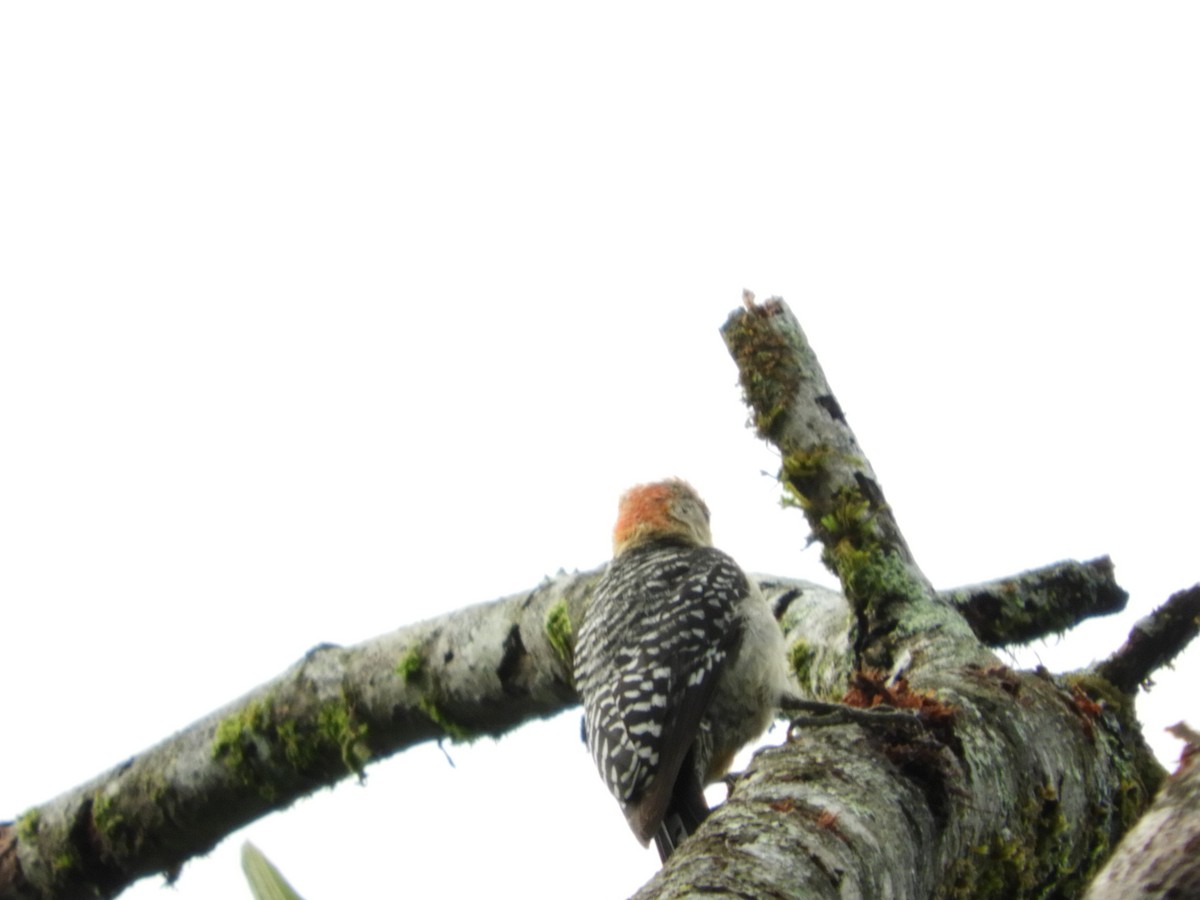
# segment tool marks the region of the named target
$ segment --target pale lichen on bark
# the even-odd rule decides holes
[[[0,897],[60,897],[111,896],[139,877],[160,872],[172,879],[186,859],[205,852],[238,827],[346,777],[361,777],[367,764],[424,741],[501,734],[531,718],[552,715],[576,702],[569,670],[545,631],[547,611],[559,605],[567,616],[577,613],[599,575],[598,571],[550,578],[530,591],[419,623],[353,647],[319,646],[276,679],[89,782],[25,813],[20,822],[0,826]]]
[[[1178,769],[1170,777],[1146,814],[1127,835],[1116,852],[1089,888],[1084,900],[1124,900],[1135,897],[1145,900],[1171,900],[1200,897],[1200,767],[1200,734],[1181,722],[1168,730],[1187,742]]]
[[[778,298],[758,306],[750,296],[723,327],[758,433],[778,447],[785,498],[802,509],[855,614],[853,652],[841,674],[847,685],[858,680],[892,703],[919,703],[926,732],[914,734],[845,724],[803,732],[783,747],[761,752],[733,790],[730,798],[637,897],[684,897],[694,885],[719,896],[1013,897],[1077,894],[1109,849],[1143,809],[1156,780],[1154,761],[1122,703],[1106,703],[1087,680],[1011,671],[990,652],[962,613],[996,600],[996,595],[972,588],[952,598],[936,594],[921,573],[879,484],[793,315]],[[1034,579],[1013,580],[1002,613],[1062,625],[1061,603],[1038,604]],[[1023,623],[998,641],[1023,640],[1036,630]],[[828,678],[817,693],[830,694]]]
[[[1085,617],[1118,609],[1125,602],[1108,560],[1060,564],[939,595],[928,585],[798,323],[781,301],[750,302],[724,326],[758,431],[780,448],[780,478],[787,500],[802,509],[843,592],[776,576],[755,576],[784,629],[796,689],[807,698],[901,706],[922,722],[916,730],[889,721],[798,729],[794,739],[759,753],[750,769],[731,781],[731,796],[637,896],[826,897],[1009,897],[1075,895],[1144,808],[1162,775],[1140,736],[1131,701],[1140,683],[1195,636],[1197,595],[1184,592],[1136,628],[1128,643],[1097,669],[1062,676],[1010,670],[989,648],[1062,630]],[[140,876],[160,871],[173,878],[186,858],[206,851],[233,829],[418,742],[494,735],[576,704],[571,669],[574,628],[603,569],[549,578],[529,591],[410,626],[353,647],[320,646],[275,680],[91,781],[0,826],[0,897],[41,898],[112,895]]]

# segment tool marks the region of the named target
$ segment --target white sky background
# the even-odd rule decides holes
[[[603,562],[618,493],[632,483],[678,473],[709,500],[717,542],[752,570],[828,581],[799,513],[779,508],[773,453],[751,434],[718,328],[745,288],[787,298],[805,328],[926,572],[939,587],[979,581],[1069,557],[1114,556],[1130,608],[1036,650],[1052,670],[1080,666],[1117,648],[1135,620],[1200,577],[1195,362],[1200,192],[1200,14],[1192,4],[729,4],[720,12],[699,4],[385,4],[8,4],[0,8],[0,650],[6,677],[0,818],[9,818],[93,776],[275,675],[319,641],[353,643],[428,616],[533,586],[547,573]],[[626,896],[654,870],[590,766],[574,712],[503,739],[450,749],[456,768],[431,744],[371,767],[365,788],[348,782],[252,826],[186,869],[172,894],[148,878],[125,898],[248,896],[236,857],[242,839],[255,840],[310,900],[351,896]],[[1200,647],[1140,705],[1150,741],[1169,764],[1179,751],[1162,727],[1192,718]]]

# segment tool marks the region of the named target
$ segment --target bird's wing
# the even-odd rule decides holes
[[[627,731],[639,737],[639,745],[647,755],[631,800],[625,810],[630,826],[644,844],[654,835],[666,812],[679,772],[694,744],[724,664],[740,638],[740,623],[735,614],[738,603],[749,590],[745,576],[731,559],[719,551],[706,547],[689,554],[688,564],[668,602],[646,627],[647,631],[638,643],[640,659],[629,667],[630,691],[619,693],[620,720]],[[632,678],[638,672],[642,673],[635,692]]]

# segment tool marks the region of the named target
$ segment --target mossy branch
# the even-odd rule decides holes
[[[1131,694],[1148,681],[1156,670],[1170,663],[1200,632],[1200,584],[1174,594],[1161,606],[1135,624],[1125,644],[1095,669],[1098,674],[1126,693]]]
[[[735,313],[725,328],[761,432],[780,447],[784,488],[803,509],[847,595],[779,579],[759,579],[788,632],[790,661],[799,683],[814,697],[834,697],[852,681],[889,706],[904,698],[936,713],[936,726],[921,734],[871,733],[858,724],[825,727],[758,756],[730,797],[639,896],[685,896],[697,885],[732,884],[745,895],[805,896],[857,886],[866,896],[888,890],[912,896],[1011,896],[1072,895],[1138,815],[1159,777],[1128,711],[1135,686],[1187,641],[1134,639],[1106,664],[1104,679],[1089,672],[1066,678],[1010,671],[982,646],[1061,624],[1082,593],[1114,603],[1111,568],[1094,562],[1082,588],[1071,567],[938,596],[916,566],[877,482],[794,319],[779,301]],[[0,896],[51,898],[113,895],[141,875],[162,872],[174,879],[186,858],[204,852],[235,828],[419,741],[497,734],[576,703],[570,669],[574,629],[601,570],[551,579],[529,592],[461,610],[350,648],[319,646],[283,675],[150,750],[0,828]],[[1028,624],[968,628],[964,614],[987,603]],[[1172,599],[1173,621],[1191,640],[1196,625],[1196,589]],[[727,852],[752,843],[755,853]]]
[[[557,645],[578,615],[600,573],[596,571],[550,578],[533,590],[413,625],[354,647],[318,646],[281,676],[97,778],[23,814],[18,823],[0,824],[0,897],[62,898],[112,896],[141,876],[162,872],[172,881],[186,859],[205,853],[236,828],[346,777],[362,777],[366,765],[419,742],[435,739],[468,740],[480,734],[500,734],[532,718],[553,714],[577,702],[568,668]]]
[[[960,617],[947,605],[928,606],[935,593],[913,558],[873,470],[856,439],[795,316],[780,298],[772,298],[761,305],[746,291],[743,308],[733,311],[720,331],[738,367],[740,382],[758,434],[778,447],[781,458],[779,478],[785,490],[785,499],[802,510],[816,539],[823,545],[822,560],[838,579],[860,622],[856,647],[860,664],[889,670],[897,658],[894,636],[899,620],[916,607],[925,607],[924,626],[930,626],[929,616],[939,619],[939,628],[949,638],[967,633]]]
[[[1107,556],[1085,562],[1065,561],[994,581],[940,592],[940,596],[960,611],[980,641],[991,647],[1019,644],[1067,631],[1088,617],[1113,614],[1125,608],[1129,596],[1115,581],[1113,564]]]
[[[18,822],[0,826],[0,887],[21,882],[112,891],[142,874],[177,872],[184,859],[209,850],[224,834],[307,793],[346,777],[361,777],[369,763],[424,740],[469,740],[480,734],[497,734],[534,716],[550,714],[576,702],[569,674],[574,639],[572,630],[602,569],[553,578],[532,590],[415,625],[355,647],[318,646],[279,678],[97,779],[21,816]],[[853,616],[843,596],[825,587],[792,579],[757,575],[759,585],[787,631],[792,669],[805,696],[828,699],[841,697],[852,661]],[[1000,593],[1023,609],[1040,609],[1027,594],[1050,597],[1073,581],[1061,574],[1082,564],[1062,564],[948,594],[954,602],[970,607]],[[988,640],[987,623],[981,620],[982,636]]]
[[[1187,742],[1178,770],[1170,776],[1145,815],[1125,837],[1107,864],[1090,886],[1083,900],[1126,900],[1130,898],[1200,898],[1200,809],[1200,737],[1182,722],[1167,730]]]
[[[789,637],[790,661],[800,683],[827,696],[839,685],[812,676],[821,663],[841,663],[848,704],[920,705],[928,733],[914,737],[857,723],[797,729],[788,745],[763,752],[693,839],[685,843],[637,898],[679,897],[699,883],[756,896],[837,896],[848,888],[864,895],[1015,897],[1077,894],[1113,844],[1136,820],[1162,775],[1129,713],[1130,698],[1090,672],[1064,677],[1011,671],[983,646],[1021,640],[1082,618],[1081,594],[1092,608],[1124,602],[1104,564],[1024,576],[1007,584],[938,595],[921,573],[876,478],[792,313],[778,298],[758,306],[749,294],[722,328],[759,434],[779,448],[784,498],[802,510],[853,610],[854,648]],[[970,629],[965,617],[990,604],[999,615],[990,629],[981,615]],[[733,840],[753,853],[720,854]],[[1039,594],[1071,594],[1047,604]],[[871,685],[871,697],[852,688]]]

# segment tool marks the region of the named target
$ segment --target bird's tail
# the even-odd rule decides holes
[[[666,812],[654,836],[660,859],[664,863],[681,842],[695,832],[710,812],[690,752],[676,780]]]

